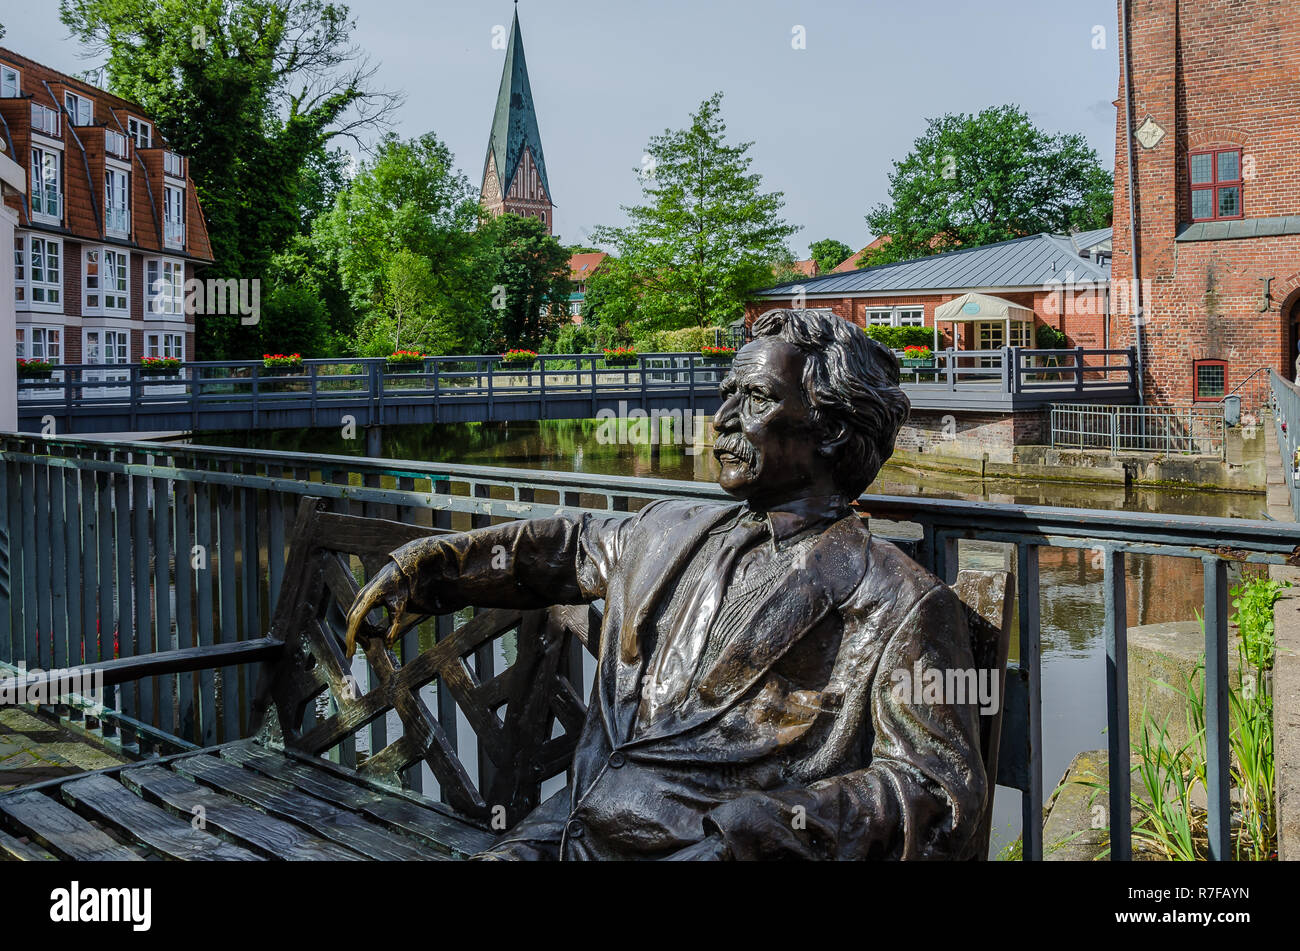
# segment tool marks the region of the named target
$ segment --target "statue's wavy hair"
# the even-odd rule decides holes
[[[803,396],[810,412],[810,422],[832,439],[842,432],[846,437],[832,461],[832,476],[838,488],[854,498],[864,492],[893,451],[895,440],[910,411],[910,401],[900,386],[899,362],[891,350],[866,335],[860,327],[825,310],[776,309],[765,312],[752,323],[753,338],[777,337],[800,349],[807,356],[802,383]]]

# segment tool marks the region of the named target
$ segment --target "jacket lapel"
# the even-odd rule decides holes
[[[649,549],[639,555],[637,569],[628,573],[623,599],[625,613],[612,666],[614,671],[612,696],[609,690],[601,690],[604,718],[612,742],[617,745],[627,739],[640,702],[641,680],[648,657],[645,644],[654,634],[653,626],[656,613],[677,583],[684,566],[697,552],[708,532],[727,519],[735,516],[743,506],[737,504],[718,506],[717,511],[673,526],[656,538],[645,540]]]
[[[775,582],[753,616],[746,631],[729,642],[700,680],[698,702],[692,713],[682,719],[668,718],[661,729],[653,728],[635,742],[660,740],[702,725],[732,706],[809,630],[852,593],[866,573],[869,531],[858,514],[849,514],[829,527],[779,581]]]

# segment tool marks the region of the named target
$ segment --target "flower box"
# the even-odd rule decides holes
[[[604,349],[604,361],[607,367],[624,367],[636,365],[638,361],[638,355],[634,349],[630,348]]]
[[[305,368],[300,354],[263,354],[263,368],[275,375],[295,375],[303,373]]]
[[[17,363],[17,374],[20,379],[35,380],[47,380],[52,378],[54,366],[47,361],[36,359],[26,359],[18,358]]]
[[[900,366],[908,368],[933,368],[935,364],[934,358],[910,358],[904,357],[900,362]]]
[[[503,368],[516,369],[531,369],[538,356],[536,352],[528,350],[517,349],[508,351],[501,355],[501,364]]]
[[[141,377],[156,377],[175,376],[179,375],[182,365],[180,359],[169,357],[145,357],[140,361],[139,372]]]
[[[386,373],[412,373],[421,372],[424,368],[425,355],[419,351],[399,350],[390,354],[386,362]]]

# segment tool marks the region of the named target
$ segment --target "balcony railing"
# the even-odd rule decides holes
[[[127,137],[120,133],[110,129],[105,129],[105,152],[109,155],[123,160],[127,160],[128,154]]]
[[[169,246],[178,247],[183,247],[185,242],[185,227],[183,222],[168,220],[164,222],[164,240]]]
[[[108,207],[105,212],[105,227],[106,231],[124,235],[129,234],[130,224],[128,209]]]
[[[60,136],[60,114],[55,110],[34,102],[31,105],[31,124],[33,131],[56,137]]]
[[[184,177],[184,159],[182,156],[170,151],[164,151],[163,156],[163,164],[164,174],[180,179]]]

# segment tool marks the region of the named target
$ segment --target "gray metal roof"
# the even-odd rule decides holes
[[[1099,248],[1103,250],[1110,250],[1113,233],[1113,228],[1108,227],[1089,231],[1077,233],[1070,236],[1071,242],[1082,255],[1094,248]]]
[[[1038,234],[984,246],[960,249],[916,259],[828,275],[769,288],[756,294],[759,298],[792,296],[800,286],[807,295],[936,290],[968,290],[980,288],[1042,287],[1051,282],[1067,282],[1071,271],[1075,282],[1110,281],[1109,261],[1099,265],[1076,252],[1069,236]]]
[[[1191,241],[1235,239],[1300,234],[1300,216],[1293,215],[1261,218],[1196,222],[1186,226],[1178,233],[1176,240],[1180,242]]]

